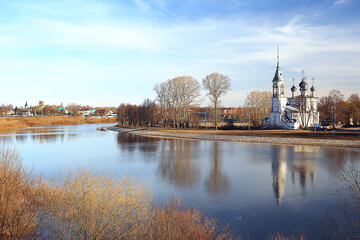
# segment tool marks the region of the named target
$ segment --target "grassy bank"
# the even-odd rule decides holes
[[[52,126],[57,125],[74,125],[83,124],[106,123],[117,123],[116,118],[85,118],[81,117],[63,116],[38,116],[34,117],[4,117],[0,118],[0,130],[6,130],[24,127]]]

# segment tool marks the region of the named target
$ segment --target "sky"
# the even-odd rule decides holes
[[[331,89],[339,89],[347,98],[352,93],[360,93],[360,0],[355,0],[185,0],[0,0],[0,78],[1,86],[0,103],[22,106],[27,101],[29,105],[37,105],[40,99],[47,104],[68,104],[73,103],[96,106],[117,106],[122,103],[141,104],[145,98],[155,99],[154,84],[183,75],[192,76],[200,81],[211,72],[219,72],[230,77],[232,81],[232,89],[223,99],[222,106],[243,107],[246,95],[252,91],[271,91],[276,66],[277,44],[280,50],[280,65],[285,81],[286,95],[290,96],[293,77],[297,86],[301,80],[302,68],[311,86],[313,77],[317,97],[326,96]],[[210,104],[202,90],[201,105],[205,106]]]

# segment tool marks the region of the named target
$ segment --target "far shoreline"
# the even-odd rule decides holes
[[[217,134],[208,133],[212,131],[201,130],[195,130],[171,129],[135,127],[116,126],[107,127],[108,130],[126,134],[132,134],[146,137],[150,137],[168,139],[177,139],[198,140],[211,141],[234,142],[262,144],[279,145],[291,145],[316,146],[320,147],[343,148],[360,148],[360,136],[359,140],[349,139],[345,140],[320,138],[316,139],[308,137],[286,137],[286,133],[283,137],[278,137],[279,134],[273,134],[277,136],[262,136],[258,133],[257,136],[247,135],[227,135],[226,132],[217,132],[213,131],[212,132]],[[255,131],[259,131],[260,134],[262,130],[252,130]],[[277,130],[279,131],[281,136],[281,130]],[[238,131],[245,131],[243,130],[235,130]],[[231,130],[229,133],[233,133]],[[247,133],[246,131],[241,133]]]
[[[4,117],[0,117],[0,132],[9,131],[16,129],[30,127],[46,127],[50,126],[69,125],[93,124],[106,123],[117,123],[117,118],[93,118],[77,117],[71,116],[65,115],[67,116],[36,116]]]

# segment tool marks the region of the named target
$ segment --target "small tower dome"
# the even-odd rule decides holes
[[[307,89],[308,86],[306,85],[308,85],[306,81],[305,82],[305,78],[302,78],[302,80],[299,85],[300,89],[308,90]]]
[[[314,92],[315,90],[314,86],[313,85],[310,89],[311,92]]]
[[[282,81],[284,81],[284,79],[281,71],[279,65],[277,65],[277,66],[274,78],[273,77],[273,82]]]
[[[293,85],[291,89],[292,92],[294,92],[298,89]]]
[[[284,79],[282,73],[280,69],[279,60],[279,48],[277,48],[277,65],[275,75],[273,79],[273,82],[277,82],[284,81]]]

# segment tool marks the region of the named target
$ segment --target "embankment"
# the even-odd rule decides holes
[[[262,144],[270,144],[299,145],[322,146],[328,147],[345,148],[360,148],[360,140],[355,140],[321,139],[303,138],[289,137],[283,136],[285,137],[271,137],[267,136],[265,137],[257,135],[258,136],[248,136],[213,134],[202,134],[198,132],[196,134],[192,133],[188,133],[179,131],[174,132],[168,131],[160,131],[137,128],[129,128],[113,126],[114,127],[108,127],[109,130],[118,132],[123,133],[133,134],[150,137],[183,139],[196,140],[222,141],[231,142],[259,143]]]
[[[57,125],[75,125],[84,124],[107,123],[117,123],[116,118],[85,118],[81,117],[63,116],[36,116],[32,117],[0,117],[0,130],[6,130],[24,127],[52,126]]]

